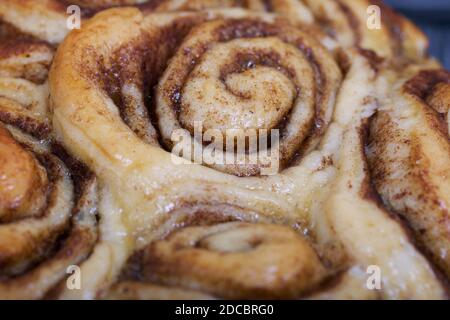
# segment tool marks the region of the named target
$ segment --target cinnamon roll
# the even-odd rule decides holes
[[[252,9],[278,13],[287,17],[295,23],[310,25],[318,25],[326,33],[337,40],[343,47],[359,47],[375,51],[381,57],[405,57],[414,61],[419,61],[425,57],[428,45],[428,41],[423,32],[407,19],[396,12],[380,0],[247,0],[246,5]]]
[[[233,6],[238,1],[232,0],[184,0],[180,1],[168,0],[98,0],[91,1],[83,0],[70,1],[63,0],[5,0],[0,3],[0,20],[17,28],[21,32],[46,41],[53,44],[57,44],[61,42],[70,30],[67,26],[67,22],[70,15],[78,11],[73,11],[73,6],[77,6],[82,19],[87,19],[98,12],[112,7],[125,6],[135,6],[147,11],[197,10],[207,8]]]
[[[252,161],[251,157],[262,160],[261,152],[268,152],[270,148],[277,149],[281,169],[287,166],[299,152],[306,153],[314,149],[330,122],[335,98],[341,79],[340,71],[329,53],[318,43],[305,33],[288,26],[270,24],[249,20],[215,21],[199,26],[185,38],[162,75],[156,89],[155,114],[163,145],[171,151],[174,146],[174,133],[182,128],[188,136],[188,144],[201,149],[195,135],[196,129],[205,135],[211,134],[224,145],[214,149],[214,161],[212,167],[225,172],[241,176],[250,176],[265,173],[278,173],[277,168],[270,172],[261,161]],[[259,139],[259,146],[236,149],[235,139],[244,143],[246,139]],[[271,136],[270,147],[260,142],[275,129],[279,132],[279,143]],[[188,160],[195,160],[195,150],[187,155]],[[237,159],[226,164],[230,156]],[[201,123],[201,128],[196,128],[196,123]]]
[[[295,298],[312,289],[323,281],[327,274],[325,268],[312,248],[302,237],[289,228],[267,224],[251,224],[239,222],[230,222],[208,226],[193,226],[182,228],[162,240],[155,241],[132,258],[124,275],[128,278],[126,282],[121,282],[118,286],[123,286],[132,279],[136,282],[146,281],[171,286],[194,289],[216,296],[233,299],[244,299],[249,297],[264,298]],[[111,293],[117,297],[117,288],[113,288]]]
[[[79,263],[88,257],[97,237],[96,206],[96,180],[88,170],[73,160],[68,161],[69,167],[60,158],[71,159],[67,155],[52,147],[49,139],[39,140],[12,126],[0,124],[0,277],[0,299],[32,299],[43,298],[61,281],[65,278],[68,267]],[[27,126],[27,118],[20,125],[26,125],[29,133],[34,130],[33,125]],[[22,115],[18,112],[17,119]],[[37,130],[38,135],[43,134]]]
[[[39,138],[44,138],[50,134],[51,127],[47,105],[48,93],[48,82],[47,84],[48,71],[53,57],[54,49],[45,43],[38,42],[34,41],[22,40],[15,41],[11,40],[0,43],[0,120],[4,122],[18,127],[22,130]]]
[[[103,11],[68,36],[58,49],[50,74],[50,97],[56,139],[93,171],[99,179],[99,208],[101,236],[90,258],[81,264],[82,290],[62,290],[58,298],[200,298],[336,298],[435,299],[446,298],[446,285],[422,251],[416,247],[407,230],[378,199],[372,186],[365,151],[364,129],[379,106],[383,80],[379,59],[372,53],[359,49],[352,49],[334,55],[306,29],[290,26],[277,16],[236,9],[193,12],[151,13],[134,7]],[[235,128],[245,136],[253,130],[257,139],[266,130],[279,129],[279,169],[265,177],[262,163],[224,165],[197,161],[190,151],[204,144],[195,136],[198,121],[207,129],[215,129],[219,139]],[[174,132],[186,137],[187,154],[173,155]],[[381,271],[380,284],[372,288],[368,283],[367,269],[374,266]],[[262,150],[246,147],[241,155],[243,159]],[[227,152],[238,159],[238,148],[228,148]],[[268,150],[275,151],[276,142],[267,145]],[[442,96],[441,88],[434,96]]]
[[[97,238],[96,203],[96,179],[89,169],[71,157],[52,141],[52,128],[50,114],[47,105],[49,93],[47,80],[49,67],[53,58],[54,48],[47,43],[22,33],[10,25],[3,24],[0,28],[1,41],[0,46],[0,299],[33,299],[44,298],[65,279],[68,266],[79,264],[89,256]]]
[[[419,70],[412,66],[403,76],[395,76],[391,83],[392,89],[371,122],[367,153],[374,185],[387,205],[404,219],[412,229],[420,244],[446,275],[450,276],[450,141],[448,121],[450,98],[450,72],[439,69],[429,69]]]
[[[8,1],[10,0],[0,1],[0,120],[18,127],[39,138],[47,136],[51,130],[51,126],[48,121],[50,113],[48,109],[48,86],[47,81],[49,68],[53,58],[55,48],[64,38],[70,30],[66,22],[70,15],[66,11],[69,6],[74,5],[79,6],[83,22],[96,13],[109,7],[126,6],[135,6],[146,12],[183,9],[194,10],[207,7],[229,6],[235,4],[231,1],[202,0],[190,1],[172,1],[112,0],[90,1],[40,0]]]

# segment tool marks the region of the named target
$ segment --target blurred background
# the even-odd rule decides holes
[[[445,65],[447,69],[450,69],[450,0],[385,0],[385,2],[391,5],[414,21],[416,23],[426,32],[430,39],[430,50],[431,54],[440,60]]]

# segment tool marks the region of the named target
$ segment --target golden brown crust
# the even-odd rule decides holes
[[[2,151],[11,151],[1,154],[1,175],[7,185],[2,191],[1,204],[5,206],[9,204],[8,198],[15,196],[14,207],[3,207],[0,228],[0,297],[12,299],[41,298],[64,277],[67,267],[82,260],[89,252],[96,238],[96,222],[94,213],[96,194],[94,177],[73,172],[73,177],[80,176],[75,188],[65,164],[52,152],[49,142],[40,142],[12,127],[4,128],[0,126],[1,132]],[[34,179],[41,179],[38,184],[28,184],[27,173]],[[8,163],[13,163],[24,168],[11,171]],[[21,180],[12,185],[10,179]],[[24,184],[25,190],[18,190]],[[16,196],[21,191],[21,197]],[[28,290],[32,285],[34,290]]]
[[[447,82],[442,82],[437,84],[433,89],[426,99],[427,104],[428,104],[440,114],[446,115],[450,109],[450,103],[449,105],[450,97],[450,78]]]
[[[298,298],[313,288],[319,285],[326,275],[326,271],[316,254],[305,240],[289,228],[272,225],[237,223],[230,223],[204,227],[189,227],[176,231],[167,238],[153,243],[145,249],[140,258],[142,266],[139,280],[200,290],[215,296],[230,299],[241,299],[251,297],[260,299],[275,298]]]
[[[46,173],[35,157],[16,142],[5,128],[0,127],[0,159],[2,160],[0,164],[0,191],[0,221],[22,218],[39,214],[46,201],[47,187],[48,182]]]

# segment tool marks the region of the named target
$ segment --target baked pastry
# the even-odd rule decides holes
[[[0,299],[35,299],[44,298],[61,280],[65,279],[67,267],[81,263],[90,253],[97,238],[96,203],[96,179],[89,169],[68,155],[63,148],[52,142],[51,135],[52,130],[50,114],[47,104],[49,94],[47,81],[48,73],[55,49],[48,44],[21,33],[11,25],[1,24],[0,61],[0,238]]]
[[[0,143],[5,144],[3,175],[10,191],[0,194],[0,221],[5,228],[43,218],[44,196],[50,197],[55,177],[46,161],[50,158],[65,172],[66,190],[74,199],[66,203],[64,219],[41,228],[48,232],[31,248],[25,237],[19,259],[1,260],[5,251],[0,234],[0,297],[78,299],[240,299],[244,298],[335,299],[448,299],[448,214],[449,198],[448,73],[425,57],[426,38],[412,25],[389,10],[386,22],[391,28],[372,33],[353,31],[356,18],[363,26],[363,7],[374,2],[361,1],[263,1],[230,1],[148,2],[138,5],[133,1],[79,1],[83,14],[83,27],[70,33],[58,48],[53,62],[54,47],[66,34],[51,26],[49,16],[64,17],[62,1],[5,1],[0,4],[0,18],[16,24],[3,24],[2,35],[17,38],[0,51],[0,119],[6,126],[0,130]],[[48,24],[30,36],[25,22],[10,17],[37,11]],[[231,9],[154,13],[159,10],[179,9],[171,4],[189,5],[189,9],[238,5],[256,10]],[[81,287],[78,291],[66,285],[67,267],[75,265],[81,267]],[[301,5],[294,15],[267,14],[262,11],[284,12],[287,5]],[[380,285],[370,286],[370,269],[380,270]],[[331,22],[322,9],[337,7],[339,14]],[[134,8],[112,8],[89,17],[107,7],[133,4]],[[391,32],[402,29],[402,42]],[[7,242],[14,236],[10,231],[2,238]],[[11,162],[13,151],[22,161]],[[83,241],[75,241],[81,227]],[[52,271],[51,282],[41,282]],[[52,67],[47,86],[47,70]]]
[[[82,293],[64,290],[62,298],[100,297],[113,298],[205,297],[224,298],[444,298],[446,285],[410,239],[408,233],[373,194],[365,152],[364,127],[380,103],[381,62],[372,53],[355,49],[343,54],[329,52],[306,32],[277,20],[276,16],[234,10],[193,13],[145,14],[135,8],[103,11],[86,24],[82,30],[71,33],[58,50],[50,77],[51,102],[54,110],[55,132],[59,141],[63,143],[98,175],[103,194],[100,209],[103,234],[92,256],[81,266],[84,276]],[[252,129],[252,121],[261,120],[258,130],[280,128],[292,119],[278,122],[278,111],[293,117],[298,102],[304,103],[302,111],[310,111],[302,88],[312,89],[316,116],[322,102],[326,101],[325,121],[315,121],[315,128],[323,127],[316,136],[314,129],[296,146],[301,152],[281,165],[276,175],[264,176],[243,164],[231,168],[174,161],[167,139],[179,128],[192,135],[192,120],[202,120],[210,127]],[[383,273],[382,291],[371,291],[366,288],[366,268],[372,265],[378,265]],[[144,101],[149,106],[145,134],[135,128],[143,128],[141,118],[126,116],[130,110],[138,110]],[[267,110],[254,109],[253,118],[239,105],[254,101],[256,106],[262,100]],[[299,84],[295,70],[300,70],[304,80]],[[344,78],[335,59],[339,61],[345,72]],[[291,102],[286,111],[283,107],[286,100]],[[307,121],[294,127],[304,129]]]
[[[404,72],[405,74],[388,82],[393,88],[371,122],[368,149],[368,158],[373,182],[379,193],[392,210],[399,214],[407,221],[419,242],[440,268],[445,272],[446,276],[450,277],[450,220],[449,215],[450,193],[450,139],[448,127],[448,115],[450,103],[450,72],[440,69],[411,67]],[[385,79],[392,79],[389,75]]]
[[[95,176],[84,166],[68,155],[61,146],[53,144],[50,135],[50,121],[44,105],[34,102],[34,96],[39,96],[42,92],[33,90],[33,86],[43,90],[40,85],[25,80],[9,78],[1,78],[0,103],[0,119],[5,122],[0,124],[0,288],[0,299],[41,299],[63,279],[69,266],[78,264],[88,257],[97,239],[96,205],[97,197]],[[43,74],[42,65],[33,66],[34,62],[29,64],[24,72],[31,79],[39,79]],[[26,109],[18,103],[30,103]],[[12,75],[16,75],[17,68],[11,68]],[[10,60],[7,65],[14,64]],[[42,49],[37,45],[36,50]]]
[[[86,0],[77,0],[73,1],[59,0],[5,0],[0,3],[0,20],[4,24],[8,24],[13,26],[21,32],[46,41],[53,44],[57,44],[61,42],[70,30],[68,29],[67,24],[69,14],[73,14],[73,11],[68,11],[68,8],[75,5],[79,7],[81,16],[85,20],[102,10],[113,7],[126,6],[135,6],[145,11],[197,10],[201,9],[218,7],[231,6],[237,1],[231,0],[183,0],[179,1],[171,0],[154,1],[150,0]]]
[[[379,0],[258,0],[247,0],[247,7],[253,9],[279,13],[288,18],[294,23],[317,26],[340,43],[343,47],[359,47],[372,50],[380,57],[398,57],[407,58],[416,62],[425,58],[428,45],[428,40],[422,31],[407,19],[396,12]]]
[[[1,1],[0,6],[0,128],[1,153],[0,186],[0,299],[35,299],[58,296],[59,285],[64,285],[71,267],[80,263],[90,255],[98,236],[97,221],[97,183],[95,177],[88,168],[71,156],[53,139],[51,113],[48,107],[48,72],[55,50],[55,45],[61,41],[69,31],[66,27],[66,5],[61,1]],[[187,3],[165,1],[156,7],[149,3],[139,7],[149,11],[165,9],[172,5],[193,9],[209,4],[214,7],[214,1],[200,1]],[[127,4],[110,2],[106,3],[80,2],[84,19],[106,7]]]

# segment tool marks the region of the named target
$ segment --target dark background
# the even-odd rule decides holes
[[[426,32],[430,39],[430,50],[431,54],[440,60],[445,65],[447,69],[450,69],[450,0],[385,0],[385,2],[396,8],[415,22]]]

